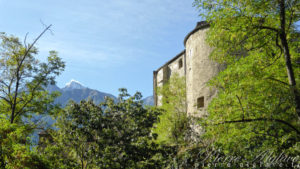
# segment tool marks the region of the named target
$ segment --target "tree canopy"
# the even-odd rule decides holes
[[[299,34],[295,23],[299,20],[299,1],[295,0],[286,1],[282,0],[195,0],[194,5],[200,10],[201,16],[209,22],[210,26],[207,36],[207,41],[214,49],[210,57],[220,63],[226,65],[226,69],[213,79],[210,83],[211,86],[217,88],[219,92],[217,97],[212,102],[209,107],[209,114],[204,124],[206,128],[206,136],[214,141],[214,145],[223,148],[225,153],[239,154],[246,158],[251,159],[253,155],[265,150],[269,150],[277,154],[284,152],[292,156],[296,156],[300,153],[299,146],[300,110],[299,89],[300,85],[299,46]]]
[[[45,63],[39,61],[36,56],[38,53],[38,49],[34,46],[40,38],[50,27],[50,25],[35,39],[33,43],[28,44],[25,36],[24,45],[17,37],[3,33],[0,34],[0,38],[1,42],[0,47],[0,122],[0,168],[48,168],[49,166],[47,161],[37,151],[32,139],[32,135],[37,128],[38,127],[44,128],[46,126],[37,126],[40,125],[32,120],[32,117],[40,114],[51,114],[57,107],[53,102],[58,93],[53,93],[51,94],[45,89],[47,85],[55,83],[55,77],[59,75],[64,69],[65,64],[58,56],[57,52],[53,51],[49,51],[49,57]]]
[[[58,161],[65,157],[65,159],[72,159],[78,167],[83,168],[146,168],[153,167],[155,168],[159,166],[158,159],[154,159],[155,155],[160,153],[158,146],[154,141],[157,137],[156,134],[151,132],[153,126],[158,120],[158,115],[161,113],[159,109],[151,108],[144,108],[141,99],[141,94],[137,93],[133,96],[129,96],[126,89],[119,89],[121,91],[118,102],[114,102],[111,98],[107,98],[105,102],[99,105],[95,105],[92,101],[82,101],[78,104],[71,102],[64,111],[60,112],[56,125],[59,129],[50,136],[53,138],[53,147],[50,143],[44,150],[45,154],[51,154],[55,155]],[[50,152],[58,147],[65,149],[60,157]]]
[[[177,74],[173,74],[170,78],[167,83],[160,87],[156,89],[158,95],[162,96],[162,105],[163,106],[159,107],[165,111],[160,115],[160,120],[155,129],[154,130],[158,135],[158,141],[162,143],[173,144],[177,144],[182,143],[185,141],[184,139],[187,134],[188,125],[188,119],[186,111],[186,92],[185,77],[181,77]]]
[[[48,59],[45,63],[39,61],[36,57],[38,50],[34,46],[38,39],[51,27],[49,26],[36,38],[32,44],[27,44],[26,37],[23,45],[18,38],[13,36],[9,36],[4,33],[0,35],[1,42],[0,47],[0,73],[1,77],[0,82],[0,104],[1,108],[0,112],[7,114],[11,122],[20,121],[21,117],[30,117],[32,113],[34,114],[49,113],[53,107],[52,103],[57,93],[50,94],[44,89],[47,85],[55,83],[55,77],[59,75],[64,70],[65,64],[58,56],[57,51],[50,51]]]

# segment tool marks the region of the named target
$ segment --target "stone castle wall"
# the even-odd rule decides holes
[[[217,94],[216,89],[212,89],[207,86],[207,82],[213,77],[221,70],[221,66],[210,59],[209,56],[213,49],[207,45],[205,41],[206,33],[209,28],[209,24],[203,21],[198,23],[195,29],[187,35],[184,41],[185,46],[185,50],[176,56],[154,72],[153,81],[154,89],[163,85],[176,71],[181,76],[185,76],[186,80],[187,107],[187,111],[188,115],[201,117],[205,116],[207,107],[212,98]],[[161,106],[161,102],[162,96],[157,96],[154,90],[154,100],[156,106]]]
[[[172,75],[176,73],[180,75],[181,76],[185,76],[185,68],[186,70],[185,64],[186,66],[185,59],[185,50],[184,50],[171,60],[169,61],[158,69],[157,71],[154,71],[154,101],[156,106],[161,106],[162,102],[162,96],[157,96],[155,90],[158,87],[160,87],[168,81]]]

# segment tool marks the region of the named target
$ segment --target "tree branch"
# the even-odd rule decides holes
[[[24,45],[26,50],[27,48],[27,47],[26,40],[27,42],[27,37],[29,33],[27,32],[24,39]]]
[[[283,120],[278,119],[266,118],[259,118],[255,119],[245,119],[239,120],[225,121],[220,123],[214,124],[217,125],[231,123],[245,123],[250,122],[263,121],[276,122],[281,123],[286,125],[295,131],[297,134],[298,135],[300,136],[300,131],[295,127],[289,123]]]
[[[267,26],[258,25],[254,25],[254,28],[265,29],[273,31],[277,33],[279,32],[279,30],[275,28]]]
[[[289,84],[280,80],[276,79],[272,77],[268,77],[267,79],[273,80],[282,84],[286,85],[287,86],[291,86]]]
[[[16,116],[20,114],[29,103],[33,100],[35,95],[34,94],[36,90],[47,76],[48,74],[49,76],[50,72],[48,72],[41,78],[40,82],[39,80],[37,84],[36,84],[31,92],[31,97],[22,107],[17,113],[16,111]]]
[[[237,98],[241,107],[243,114],[243,118],[242,118],[244,121],[245,112],[240,99],[237,94],[236,96]]]
[[[15,73],[16,73],[16,85],[14,93],[13,100],[11,107],[12,107],[11,116],[11,124],[12,122],[13,124],[16,113],[15,111],[16,107],[18,94],[19,88],[21,77],[20,73],[23,63],[27,57],[29,53],[36,43],[41,37],[52,25],[50,25],[44,29],[42,33],[40,33],[40,34],[26,50],[21,60],[17,65],[17,69]]]
[[[45,28],[43,32],[41,33],[40,34],[29,47],[25,52],[24,57],[24,58],[28,55],[30,51],[33,47],[35,44],[47,30],[49,30],[52,25],[51,23],[49,26]]]

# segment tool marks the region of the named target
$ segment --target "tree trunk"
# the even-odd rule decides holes
[[[296,106],[296,112],[298,115],[298,119],[300,119],[300,97],[296,87],[296,83],[292,65],[291,60],[291,58],[288,43],[287,41],[285,27],[286,27],[285,10],[285,0],[281,0],[279,1],[280,9],[280,33],[279,31],[280,35],[281,43],[283,47],[285,61],[287,72],[289,83],[291,90],[292,93],[294,97],[294,101]]]
[[[11,121],[10,119],[11,124],[14,123],[15,113],[17,102],[18,91],[19,89],[18,90],[19,86],[19,73],[17,72],[17,78],[16,87],[14,95],[14,99],[12,103],[12,108],[11,117]],[[19,71],[19,67],[18,69],[17,71]]]

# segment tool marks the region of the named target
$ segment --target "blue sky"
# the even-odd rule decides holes
[[[0,0],[0,32],[4,32],[15,35],[23,39],[27,32],[29,32],[29,41],[36,37],[44,28],[43,23],[47,25],[52,24],[52,29],[53,35],[49,32],[43,36],[37,44],[40,52],[38,58],[44,61],[49,50],[55,50],[59,52],[59,56],[66,62],[66,68],[62,75],[57,78],[57,85],[62,88],[69,80],[74,79],[91,88],[116,95],[118,95],[118,88],[124,87],[128,89],[131,94],[137,91],[142,92],[143,96],[148,96],[153,94],[153,71],[159,67],[184,49],[183,42],[184,37],[195,27],[197,21],[201,20],[196,9],[192,6],[193,0],[77,0]]]

